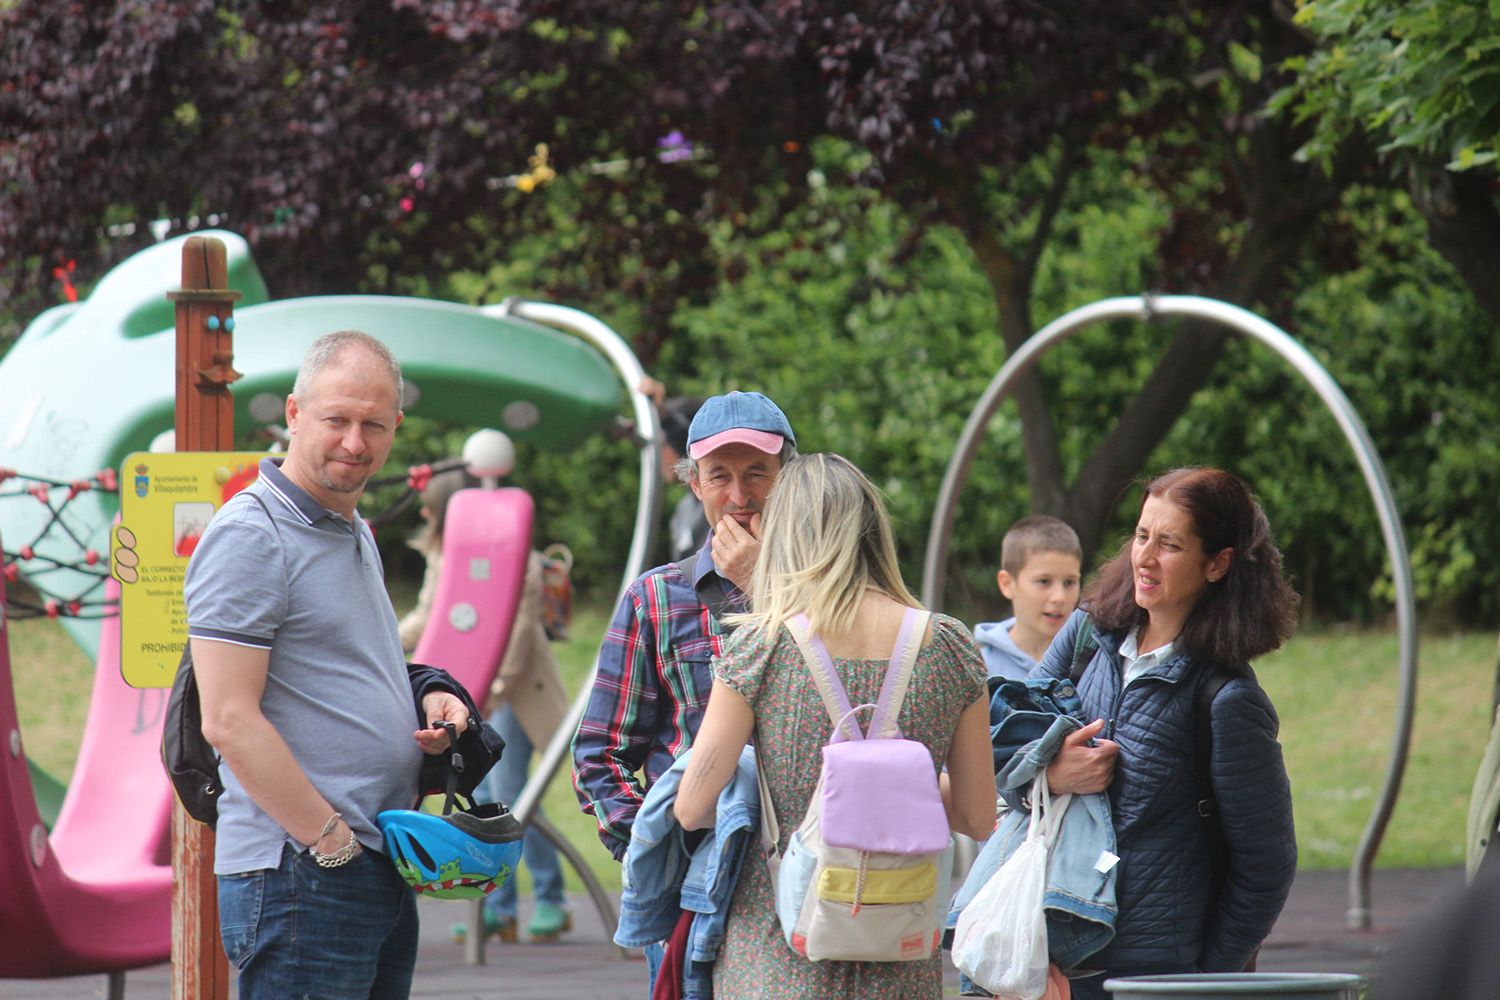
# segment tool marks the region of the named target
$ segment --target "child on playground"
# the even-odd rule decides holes
[[[976,624],[974,634],[982,654],[988,676],[993,680],[1026,680],[1079,602],[1082,553],[1077,533],[1061,519],[1035,514],[1016,521],[1004,535],[1001,546],[1001,567],[996,575],[1000,594],[1012,603],[1013,616],[1002,622]],[[960,975],[960,996],[983,995],[966,975]],[[1002,799],[997,805],[1002,811],[1006,806]]]
[[[567,701],[556,662],[541,619],[541,555],[530,553],[524,586],[504,658],[484,707],[488,720],[507,743],[501,759],[476,790],[476,800],[513,803],[525,785],[534,746],[549,739],[567,711]],[[425,556],[427,566],[416,606],[398,623],[402,645],[409,652],[416,647],[429,618],[441,570],[443,534],[449,498],[459,490],[476,482],[461,468],[435,474],[421,493],[423,526],[410,545]],[[529,826],[524,834],[522,859],[530,871],[536,900],[526,931],[532,941],[553,941],[573,926],[564,904],[563,874],[556,850],[541,832]],[[486,897],[482,913],[484,932],[508,944],[518,941],[518,899],[514,878]],[[450,931],[455,941],[462,941],[468,932],[465,923],[456,923]]]
[[[1043,655],[1079,601],[1082,553],[1079,539],[1073,529],[1060,519],[1038,514],[1015,522],[1002,539],[1000,568],[997,574],[998,591],[1012,604],[1013,616],[1003,622],[978,624],[974,631],[989,677],[1023,681]]]

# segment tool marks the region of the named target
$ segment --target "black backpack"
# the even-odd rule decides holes
[[[203,736],[199,696],[189,642],[185,645],[169,697],[161,747],[163,765],[185,810],[193,818],[213,828],[217,819],[217,802],[223,790],[218,770],[221,757]]]
[[[220,755],[203,736],[200,702],[189,642],[185,644],[169,697],[161,745],[161,756],[164,767],[186,812],[193,818],[212,827],[216,825],[218,800],[224,789],[219,774]],[[245,493],[253,500],[271,517],[269,510],[262,499],[254,493]]]

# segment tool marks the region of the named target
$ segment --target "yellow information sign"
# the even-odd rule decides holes
[[[258,452],[192,452],[158,453],[137,452],[125,457],[120,474],[121,519],[111,535],[111,573],[121,585],[121,668],[124,682],[136,688],[165,688],[171,685],[188,635],[182,589],[187,565],[200,537],[218,508],[234,494],[257,478],[259,461],[266,455]]]

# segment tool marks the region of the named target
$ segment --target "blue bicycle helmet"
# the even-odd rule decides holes
[[[420,894],[443,899],[470,899],[482,897],[507,882],[513,875],[522,853],[523,827],[502,804],[488,803],[440,816],[417,810],[386,810],[379,813],[376,821],[382,832],[387,854],[402,877]]]
[[[445,797],[441,816],[414,809],[383,810],[376,817],[387,854],[397,871],[418,893],[445,899],[471,899],[483,896],[505,884],[512,877],[522,854],[523,827],[502,803],[475,804],[470,800],[468,809],[455,812],[459,776],[466,768],[455,723],[436,719],[430,725],[447,731],[450,753],[447,770]],[[469,730],[481,725],[476,718],[469,719]]]

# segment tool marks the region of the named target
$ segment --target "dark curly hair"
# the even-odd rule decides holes
[[[1189,615],[1176,642],[1182,650],[1227,666],[1245,663],[1280,646],[1295,630],[1299,597],[1282,574],[1282,557],[1271,536],[1268,520],[1253,493],[1240,477],[1216,468],[1176,468],[1148,482],[1140,503],[1151,497],[1163,498],[1185,511],[1206,554],[1212,555],[1230,547],[1234,553],[1228,572],[1217,581],[1210,583]],[[1101,568],[1081,598],[1098,628],[1105,631],[1124,631],[1146,622],[1146,612],[1136,604],[1130,540],[1126,541],[1119,553]]]

